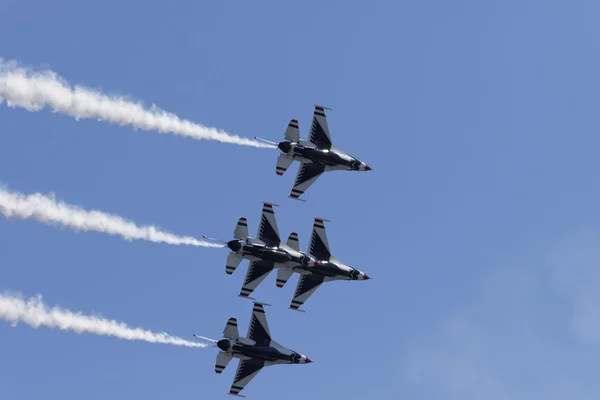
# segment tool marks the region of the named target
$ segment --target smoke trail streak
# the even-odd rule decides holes
[[[27,195],[8,191],[0,187],[0,212],[7,218],[14,217],[24,219],[34,219],[50,225],[60,225],[71,228],[76,231],[95,231],[120,236],[127,240],[134,240],[139,239],[159,243],[165,243],[173,245],[187,245],[218,248],[223,248],[221,244],[211,243],[186,236],[180,236],[165,232],[154,226],[139,226],[118,216],[94,210],[90,211],[56,200],[54,195],[46,196],[39,193]]]
[[[20,321],[36,329],[41,326],[80,333],[87,333],[105,336],[111,336],[126,340],[136,340],[155,343],[169,344],[179,346],[202,348],[209,347],[209,345],[190,341],[163,333],[157,333],[139,328],[130,328],[125,323],[93,316],[88,316],[57,307],[49,308],[42,301],[41,296],[34,297],[26,300],[19,296],[11,296],[7,294],[0,294],[0,318],[16,326]]]
[[[62,78],[52,71],[41,71],[37,72],[21,67],[14,61],[5,61],[0,58],[0,103],[5,100],[9,107],[21,107],[31,111],[38,111],[48,106],[55,112],[66,114],[78,119],[85,118],[91,118],[123,126],[130,126],[137,129],[162,133],[169,133],[201,140],[214,140],[226,143],[266,148],[273,148],[273,146],[227,133],[212,127],[206,127],[187,120],[183,120],[173,114],[160,109],[153,105],[150,109],[145,109],[143,105],[118,96],[107,96],[95,90],[78,86],[72,87]]]

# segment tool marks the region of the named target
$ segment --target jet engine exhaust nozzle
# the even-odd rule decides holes
[[[287,154],[291,151],[292,147],[290,143],[291,142],[284,141],[286,142],[281,142],[278,144],[278,148],[283,152]]]
[[[242,248],[242,246],[239,240],[232,240],[227,243],[227,247],[232,251],[236,253]]]
[[[222,339],[217,342],[217,347],[223,351],[227,351],[231,348],[231,344],[230,340],[226,339]]]

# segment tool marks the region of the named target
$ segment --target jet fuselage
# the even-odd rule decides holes
[[[366,280],[370,279],[367,275],[359,270],[344,264],[338,261],[324,260],[319,260],[313,267],[307,268],[301,268],[304,273],[316,274],[325,277],[327,281],[340,280]]]
[[[229,353],[232,357],[244,359],[258,359],[269,362],[272,364],[302,364],[312,362],[306,356],[284,347],[275,342],[269,346],[260,346],[243,342],[247,341],[252,342],[247,339],[223,339],[217,342],[217,346],[223,351]]]
[[[230,250],[240,255],[245,259],[253,261],[269,261],[279,264],[283,264],[288,267],[309,267],[314,265],[315,259],[301,252],[297,251],[282,243],[277,246],[273,245],[268,245],[259,241],[247,239],[241,239],[239,240],[231,240],[227,245]]]
[[[338,150],[332,149],[321,149],[299,142],[283,141],[278,144],[278,148],[284,153],[299,161],[307,163],[318,163],[324,165],[327,170],[349,170],[362,171],[371,169],[363,162]]]

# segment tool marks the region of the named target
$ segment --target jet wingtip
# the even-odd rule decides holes
[[[289,197],[289,198],[300,201],[305,202],[307,201],[298,197],[300,196],[294,194],[290,194]]]
[[[280,207],[280,205],[278,204],[273,203],[269,202],[263,201],[263,205],[268,208],[276,207]]]
[[[253,300],[254,305],[267,306],[273,306],[270,304],[257,301],[254,299],[253,298],[254,302]]]

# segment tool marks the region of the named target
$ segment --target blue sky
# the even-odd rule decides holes
[[[267,310],[273,336],[279,342],[311,357],[316,363],[303,366],[278,366],[264,370],[244,391],[251,398],[317,398],[506,399],[597,399],[600,389],[595,372],[599,367],[600,201],[597,114],[599,103],[599,5],[592,1],[478,1],[370,2],[208,2],[106,1],[91,4],[75,1],[36,2],[0,0],[0,57],[54,70],[68,81],[159,106],[182,117],[241,135],[280,139],[290,118],[298,118],[305,137],[315,102],[333,108],[328,118],[334,144],[375,168],[369,173],[334,172],[321,178],[306,194],[307,204],[287,199],[297,166],[281,178],[274,174],[277,152],[153,133],[55,114],[0,107],[0,182],[17,191],[55,193],[67,202],[111,212],[144,224],[156,224],[177,234],[230,238],[238,217],[247,216],[251,232],[256,230],[262,200],[282,204],[276,211],[282,236],[296,230],[305,249],[314,215],[333,220],[327,230],[334,255],[368,273],[372,281],[325,284],[306,304],[305,315],[287,310],[296,280],[278,290],[271,276],[255,295],[274,306]],[[98,233],[76,233],[27,221],[0,221],[0,289],[43,295],[46,302],[185,337],[195,332],[216,338],[229,317],[237,317],[245,333],[251,305],[238,297],[246,263],[231,277],[224,273],[226,251],[125,241]],[[234,363],[220,376],[214,373],[215,350],[191,349],[0,324],[0,398],[5,399],[100,399],[225,398],[234,374]]]

